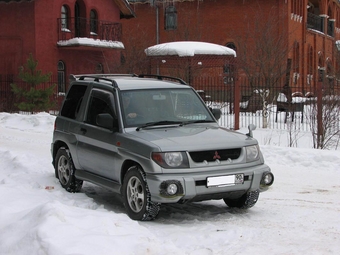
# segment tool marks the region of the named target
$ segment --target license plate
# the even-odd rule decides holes
[[[208,177],[207,180],[207,187],[211,187],[216,186],[220,187],[225,186],[230,186],[243,183],[243,174],[239,174],[237,175],[220,176],[216,177]]]

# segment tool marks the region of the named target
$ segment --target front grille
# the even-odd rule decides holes
[[[190,156],[194,162],[202,162],[204,161],[211,162],[218,160],[222,161],[225,160],[231,159],[232,160],[239,158],[241,152],[241,148],[237,148],[235,149],[214,150],[206,151],[189,152]]]

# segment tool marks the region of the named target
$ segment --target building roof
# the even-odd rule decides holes
[[[121,14],[121,18],[127,18],[127,19],[136,17],[136,16],[130,5],[127,0],[113,0],[113,2],[117,5],[119,9]],[[30,1],[34,1],[32,0],[0,0],[0,3],[3,2],[7,3],[12,2],[19,2]]]
[[[7,2],[5,3],[14,2],[18,2],[29,1],[33,1],[31,0],[0,0],[0,2]]]
[[[127,18],[127,19],[136,17],[136,15],[134,11],[132,9],[130,5],[127,0],[113,0],[116,4],[120,10],[121,14],[121,18]]]

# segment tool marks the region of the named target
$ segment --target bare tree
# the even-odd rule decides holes
[[[275,99],[278,92],[279,85],[286,82],[289,84],[290,63],[288,59],[288,55],[290,48],[288,44],[288,34],[280,24],[280,18],[275,10],[270,14],[265,14],[259,9],[253,16],[243,22],[248,23],[247,31],[233,31],[235,42],[237,49],[238,67],[241,71],[243,75],[247,77],[249,86],[252,93],[258,93],[263,101],[263,127],[267,127],[267,119],[268,115],[267,108],[267,104]]]
[[[115,63],[115,70],[112,72],[121,73],[146,73],[148,68],[146,55],[144,51],[148,46],[149,48],[147,37],[151,37],[141,29],[136,28],[136,31],[130,31],[128,40],[124,42],[125,49],[121,53],[120,63]]]
[[[308,113],[313,140],[313,148],[326,149],[336,148],[339,146],[340,136],[340,118],[339,114],[340,108],[340,92],[339,88],[340,76],[340,54],[336,47],[334,47],[335,57],[335,65],[327,71],[327,75],[323,72],[321,79],[322,82],[318,85],[316,101],[311,101],[310,113]]]
[[[312,103],[310,112],[309,117],[309,121],[312,134],[313,142],[313,147],[319,149],[326,149],[337,148],[339,144],[340,138],[340,120],[339,116],[340,106],[340,98],[333,95],[329,96],[330,95],[322,97],[322,102],[321,111],[322,113],[321,124],[319,119],[317,117],[319,109],[317,103]]]

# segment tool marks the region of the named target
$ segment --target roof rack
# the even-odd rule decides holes
[[[135,74],[87,74],[75,75],[71,74],[69,78],[71,80],[69,81],[81,80],[85,80],[85,78],[90,78],[94,79],[95,82],[99,82],[101,80],[107,81],[113,84],[112,85],[112,86],[117,87],[117,85],[115,81],[111,79],[104,77],[119,77],[123,76],[128,77],[137,77],[137,75]]]
[[[81,80],[85,80],[85,78],[89,78],[95,80],[93,81],[98,82],[101,80],[106,81],[112,83],[113,88],[114,87],[118,87],[117,84],[114,79],[111,79],[114,77],[127,77],[150,78],[154,78],[160,80],[166,80],[175,81],[183,85],[188,85],[185,81],[179,78],[175,77],[159,75],[149,74],[142,74],[138,75],[134,74],[87,74],[75,75],[71,74],[69,78],[71,82],[72,81]]]
[[[185,81],[179,78],[175,77],[159,75],[149,74],[141,74],[137,76],[140,78],[145,78],[149,77],[151,78],[155,78],[159,80],[171,80],[179,82],[179,83],[184,85],[188,85]]]

